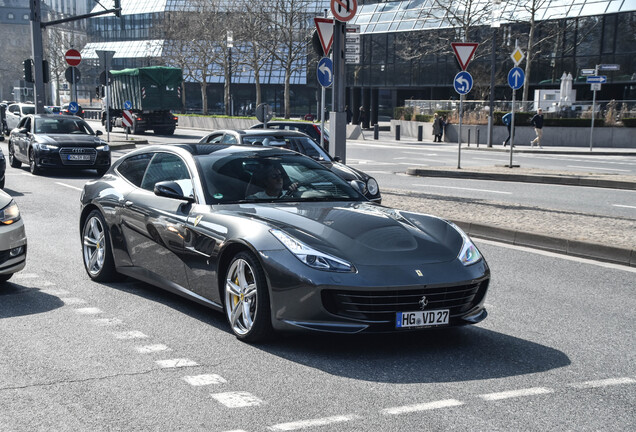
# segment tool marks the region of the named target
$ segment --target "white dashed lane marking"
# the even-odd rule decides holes
[[[148,336],[143,333],[139,331],[127,331],[125,332],[117,332],[113,333],[116,339],[126,340],[127,339],[139,339],[148,338]]]
[[[413,184],[413,186],[423,187],[428,188],[437,188],[452,189],[459,190],[474,191],[491,193],[500,194],[506,194],[511,195],[512,193],[511,192],[480,189],[470,188],[458,187],[438,185],[431,185]]]
[[[191,376],[186,376],[181,379],[185,380],[189,384],[193,386],[204,386],[218,384],[222,384],[228,382],[224,378],[218,375],[214,374],[205,374],[201,375]]]
[[[156,363],[162,368],[178,368],[185,367],[198,366],[197,362],[187,359],[168,359],[166,360],[157,360]]]
[[[55,182],[56,184],[69,188],[80,191],[83,189],[75,186],[70,185],[60,182]]]
[[[291,431],[309,428],[312,427],[325,426],[359,419],[362,417],[355,415],[342,415],[338,416],[334,416],[316,419],[292,422],[287,423],[283,423],[268,427],[268,430],[275,431]]]
[[[86,301],[80,298],[76,298],[70,297],[68,298],[63,298],[59,299],[61,300],[67,305],[71,305],[84,304],[87,302]]]
[[[114,326],[123,324],[123,320],[116,318],[97,318],[99,319],[94,319],[92,322],[97,325],[104,326]]]
[[[162,344],[157,344],[153,345],[150,345],[137,347],[135,348],[138,353],[145,354],[157,352],[161,352],[170,350],[171,349],[167,346]]]
[[[493,401],[512,398],[521,397],[533,396],[537,395],[553,393],[555,391],[549,388],[539,387],[531,388],[508,391],[485,394],[478,396],[487,401]]]
[[[227,392],[225,393],[220,393],[211,395],[215,400],[229,408],[241,408],[260,405],[264,402],[262,400],[253,395],[248,392]]]
[[[409,405],[399,407],[395,407],[389,408],[382,410],[382,413],[386,415],[398,415],[408,413],[437,409],[459,406],[463,405],[464,403],[458,400],[452,399],[446,399],[448,400],[443,400],[425,403]]]
[[[75,309],[76,312],[80,314],[87,315],[99,314],[102,313],[102,310],[96,307],[87,307],[89,308],[85,308]]]
[[[570,387],[581,389],[586,389],[604,387],[617,385],[632,384],[636,383],[636,380],[628,377],[622,378],[614,378],[601,380],[589,381],[580,383],[576,383],[570,384]]]

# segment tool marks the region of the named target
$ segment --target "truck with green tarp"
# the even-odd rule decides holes
[[[121,127],[130,133],[142,133],[148,130],[153,130],[155,134],[163,134],[172,135],[175,130],[178,118],[170,111],[182,109],[181,86],[183,79],[182,70],[178,68],[158,66],[110,71],[110,94],[107,114],[105,102],[101,116],[103,125],[110,131],[114,127]],[[132,114],[131,126],[126,126],[124,120],[124,110]]]

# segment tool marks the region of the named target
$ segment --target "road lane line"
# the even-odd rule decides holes
[[[580,383],[574,383],[568,386],[579,389],[586,389],[603,387],[619,385],[630,384],[635,384],[636,380],[628,377],[622,378],[613,378],[601,380],[597,380],[584,382]]]
[[[464,402],[454,399],[447,399],[438,401],[404,406],[388,408],[381,411],[383,415],[398,415],[408,413],[437,409],[459,406],[463,405]]]
[[[145,334],[139,331],[127,331],[125,332],[114,332],[113,334],[116,339],[124,340],[131,339],[140,339],[147,338],[149,337]]]
[[[627,170],[614,168],[607,168],[597,167],[583,166],[569,165],[566,167],[573,168],[577,168],[593,170],[612,171],[631,172],[631,170]]]
[[[627,208],[636,209],[636,206],[623,205],[619,204],[614,204],[612,205],[616,207]]]
[[[134,349],[139,353],[144,354],[145,354],[157,352],[168,351],[171,349],[169,347],[163,344],[154,344],[156,345],[139,346]]]
[[[154,362],[162,368],[177,368],[186,367],[197,366],[199,364],[189,359],[168,359],[166,360],[158,360]]]
[[[224,378],[216,374],[202,374],[204,375],[188,376],[182,377],[187,383],[193,386],[203,386],[217,384],[222,384],[228,382]]]
[[[69,188],[74,189],[80,191],[82,191],[82,188],[77,187],[60,182],[55,182],[56,184]]]
[[[89,308],[85,308],[75,309],[75,312],[79,314],[87,315],[98,314],[102,313],[102,310],[96,307],[87,307]]]
[[[492,393],[484,394],[478,396],[487,401],[495,401],[505,399],[520,397],[533,396],[537,395],[553,393],[555,391],[549,388],[539,387],[531,388],[508,391]]]
[[[262,400],[253,395],[248,392],[227,392],[225,393],[220,393],[211,395],[215,400],[229,408],[239,408],[262,405],[263,401]]]
[[[507,194],[511,196],[512,192],[498,191],[482,189],[470,188],[456,187],[452,186],[432,185],[411,184],[414,186],[416,186],[424,188],[437,188],[454,189],[459,190],[474,191],[491,193],[502,194]]]
[[[341,415],[339,416],[335,416],[315,419],[300,421],[284,423],[279,424],[268,427],[268,430],[275,431],[291,431],[309,428],[313,427],[324,426],[351,421],[362,418],[357,415]]]
[[[61,298],[60,300],[66,305],[71,305],[84,304],[87,302],[86,301],[80,298],[69,297],[67,298]]]
[[[123,324],[123,320],[116,318],[100,318],[98,319],[94,319],[92,322],[97,325],[104,326],[114,326]]]
[[[13,278],[16,279],[29,279],[38,278],[39,276],[38,274],[32,273],[16,273],[18,274],[14,274]]]

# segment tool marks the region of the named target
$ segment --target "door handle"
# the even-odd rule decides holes
[[[131,207],[134,203],[132,201],[126,200],[124,204],[125,207]]]

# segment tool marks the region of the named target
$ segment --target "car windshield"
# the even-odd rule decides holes
[[[242,153],[220,157],[215,154],[195,156],[203,179],[207,202],[214,204],[257,202],[285,202],[328,201],[365,201],[367,200],[350,185],[339,177],[313,160],[301,155],[291,154],[261,155],[257,153]]]
[[[93,131],[85,121],[61,116],[60,118],[35,118],[35,133],[42,134],[71,134],[94,135]]]
[[[35,107],[33,106],[23,106],[22,109],[23,114],[27,115],[31,114],[35,114]]]
[[[245,135],[243,138],[243,144],[260,145],[284,148],[292,150],[311,157],[316,160],[323,161],[332,161],[331,157],[310,138],[302,136],[286,136],[282,135],[278,136],[266,135]]]

